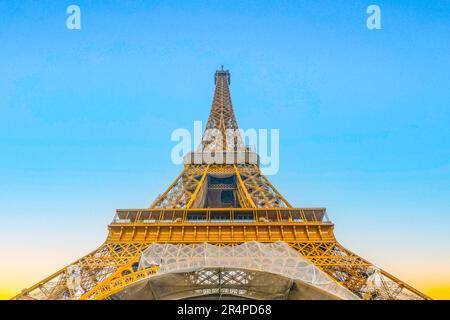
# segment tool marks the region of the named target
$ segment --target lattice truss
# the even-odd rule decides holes
[[[140,254],[147,245],[141,244],[131,244],[125,245],[109,243],[103,245],[96,250],[37,284],[24,292],[16,298],[23,299],[36,299],[51,300],[60,299],[64,300],[73,299],[80,299],[84,293],[88,292],[94,288],[98,283],[101,283],[110,277],[119,267],[128,266],[134,257]]]
[[[209,117],[206,126],[205,132],[200,145],[198,151],[221,151],[226,150],[230,151],[237,150],[241,150],[245,149],[238,127],[233,108],[228,84],[229,82],[229,75],[228,71],[218,71],[215,76],[216,86],[212,105]]]
[[[96,250],[16,296],[15,299],[109,299],[131,284],[160,273],[158,264],[138,269],[138,263],[143,253],[152,243],[115,243],[107,242]],[[428,297],[382,270],[347,250],[335,241],[301,241],[287,244],[333,279],[358,297],[364,299],[428,299]],[[194,208],[196,204],[207,174],[235,174],[237,197],[241,206],[245,208],[273,208],[292,207],[260,172],[258,166],[249,164],[215,165],[199,164],[201,165],[186,165],[180,175],[166,191],[156,199],[150,208]],[[205,134],[202,141],[200,149],[210,151],[234,151],[244,148],[240,135],[236,135],[231,139],[226,136],[226,129],[238,129],[232,106],[228,85],[229,73],[223,70],[216,73],[216,88],[212,106],[206,129],[216,129],[225,134],[225,139],[219,140]],[[206,283],[211,284],[223,275],[212,272],[201,274],[200,272],[195,280],[199,284]],[[248,282],[248,274],[236,272],[227,273],[223,281],[236,282]],[[240,244],[232,243],[214,243],[221,246],[234,246]]]
[[[202,140],[198,151],[202,152],[211,151],[233,151],[245,149],[237,124],[232,105],[229,88],[229,73],[225,71],[218,71],[215,76],[216,86],[210,114]],[[237,188],[237,196],[242,207],[268,208],[273,207],[291,207],[288,203],[259,170],[258,166],[250,164],[225,165],[212,167],[208,172],[223,173],[236,173],[240,182]],[[191,164],[186,166],[182,173],[163,195],[157,198],[150,208],[189,208],[194,202],[202,183],[202,178],[207,172],[208,165],[195,165]],[[218,132],[223,139],[216,139]]]
[[[235,283],[236,288],[242,288],[266,285],[265,281],[261,279],[254,281],[245,277],[243,271],[233,272],[234,269],[243,270],[254,270],[282,276],[309,284],[334,296],[344,299],[357,299],[357,296],[336,282],[302,255],[297,252],[284,242],[280,241],[269,243],[262,243],[251,241],[232,246],[218,246],[206,243],[192,244],[152,244],[142,253],[139,264],[139,270],[158,265],[160,273],[179,273],[188,270],[202,270],[206,268],[224,268],[228,270],[226,274],[227,285],[232,281],[240,281]],[[212,284],[223,285],[220,279],[215,277],[209,277]]]
[[[237,185],[237,196],[242,207],[271,208],[284,208],[292,206],[286,200],[260,171],[257,165],[245,164],[243,165],[187,165],[182,173],[166,191],[156,199],[151,208],[190,208],[196,197],[201,196],[199,192],[202,186],[203,181],[208,173],[221,174],[236,174],[239,183]]]
[[[158,274],[159,265],[150,265],[140,269],[139,264],[142,254],[151,244],[132,244],[106,243],[98,249],[18,295],[14,299],[106,299],[119,292],[127,286],[138,281]],[[380,269],[347,250],[335,242],[288,243],[292,248],[358,297],[362,299],[374,300],[397,299],[428,299],[423,294]],[[223,246],[235,246],[232,244],[216,244]]]
[[[202,181],[202,177],[206,174],[208,165],[190,165],[185,168],[181,174],[175,181],[167,190],[165,193],[158,197],[152,205],[151,208],[186,208],[200,183]]]
[[[238,170],[243,182],[245,188],[248,193],[253,201],[255,207],[260,208],[269,208],[288,207],[292,207],[281,195],[269,181],[260,171],[256,165],[237,165]]]

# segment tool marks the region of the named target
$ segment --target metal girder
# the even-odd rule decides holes
[[[202,179],[205,175],[208,169],[209,165],[190,165],[186,166],[182,173],[172,184],[167,191],[156,200],[150,208],[186,208],[192,199],[191,199],[197,187]]]
[[[93,252],[18,295],[14,299],[105,299],[135,282],[157,273],[158,267],[142,270],[137,270],[137,264],[143,251],[152,243],[198,243],[205,242],[221,246],[232,246],[248,241],[258,240],[264,242],[284,241],[298,252],[316,265],[345,287],[363,299],[428,299],[428,297],[384,271],[377,268],[370,263],[341,246],[335,239],[332,230],[332,224],[313,222],[296,223],[295,227],[303,230],[293,237],[289,237],[288,229],[293,228],[294,223],[288,221],[282,226],[278,226],[279,232],[273,232],[277,227],[268,223],[251,223],[242,225],[240,232],[223,232],[219,231],[223,226],[211,223],[205,224],[157,226],[158,234],[150,241],[140,235],[136,224],[111,224],[108,241]],[[195,241],[184,241],[166,235],[173,235],[176,228],[182,229],[184,234],[196,234],[201,236]],[[201,228],[216,228],[216,231],[200,232]],[[228,228],[239,228],[239,226],[233,225]],[[122,234],[117,238],[117,229]],[[151,229],[147,226],[143,228]]]
[[[238,126],[233,109],[231,99],[229,88],[229,72],[225,71],[220,73],[216,73],[216,84],[213,101],[209,117],[206,125],[205,134],[203,135],[202,142],[199,147],[202,151],[218,151],[227,150],[232,151],[245,149],[242,139],[238,130]],[[217,133],[221,133],[219,139],[215,136]],[[230,132],[234,135],[231,137],[229,136]]]
[[[259,169],[256,165],[245,165],[239,164],[235,166],[239,172],[241,179],[253,202],[256,207],[261,208],[292,207],[287,200],[282,197],[280,193],[270,184],[267,178],[263,176]]]
[[[269,242],[284,241],[334,279],[362,299],[430,299],[427,296],[341,246],[335,239],[333,231],[334,225],[326,219],[325,208],[294,208],[275,188],[254,164],[186,164],[183,171],[163,194],[158,197],[149,209],[119,210],[110,226],[107,241],[97,249],[19,294],[12,299],[107,299],[136,282],[158,274],[158,265],[143,269],[138,269],[137,264],[144,250],[152,243],[163,243],[188,244],[205,242],[219,246],[234,246],[249,241]],[[200,151],[227,151],[246,150],[240,134],[236,131],[232,137],[227,136],[227,130],[237,130],[238,126],[233,109],[228,85],[230,76],[228,71],[216,71],[216,86],[213,101],[204,136],[199,147]],[[194,208],[208,174],[223,176],[235,175],[237,197],[241,208]],[[191,222],[188,215],[192,213],[204,215],[205,219],[200,222]],[[230,273],[230,281],[245,281],[245,274]],[[222,134],[222,139],[215,139],[207,132],[213,128]],[[214,221],[214,215],[225,216],[229,214],[229,220]],[[244,213],[252,217],[249,221],[236,219]],[[212,276],[197,280],[212,282]]]
[[[187,165],[183,171],[166,191],[156,199],[151,208],[190,208],[195,199],[208,173],[221,174],[235,173],[238,181],[237,187],[241,197],[240,200],[242,207],[275,208],[279,207],[284,208],[292,206],[276,189],[262,173],[256,165],[250,164],[214,165],[209,165],[205,164],[199,165]]]
[[[238,180],[238,194],[240,197],[241,206],[246,208],[249,207],[254,208],[256,207],[247,189],[244,184],[238,169],[235,164],[233,166],[236,172],[236,176]]]
[[[65,268],[53,276],[15,297],[17,299],[105,299],[118,292],[134,282],[144,279],[159,272],[157,266],[139,271],[132,265],[139,261],[142,252],[152,243],[143,243],[138,245],[127,243],[110,243],[102,246],[92,254]],[[343,248],[340,244],[334,241],[316,242],[293,242],[288,244],[345,287],[363,299],[429,299],[428,297],[382,270],[377,269],[373,265]],[[68,270],[74,266],[81,266],[81,283],[71,284]],[[368,284],[368,279],[378,272],[379,280],[376,286]],[[93,258],[100,252],[108,252],[107,259]],[[216,243],[216,245],[237,245],[228,243]],[[95,275],[96,283],[91,280],[91,274]]]

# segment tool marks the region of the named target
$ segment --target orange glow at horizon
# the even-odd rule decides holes
[[[450,284],[449,286],[435,287],[433,287],[431,288],[424,292],[432,298],[438,300],[450,300]]]

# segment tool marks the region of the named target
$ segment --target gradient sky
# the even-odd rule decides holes
[[[231,71],[231,91],[238,122],[242,128],[280,128],[280,172],[270,180],[290,202],[301,207],[327,207],[329,216],[336,225],[336,237],[346,247],[435,298],[450,298],[450,1],[315,1],[136,1],[24,1],[0,0],[0,175],[1,231],[0,298],[8,298],[99,246],[105,238],[116,208],[147,207],[177,176],[182,167],[170,163],[171,133],[176,128],[192,129],[194,120],[206,120],[213,95],[213,72],[223,64]],[[382,31],[369,31],[366,27],[366,8],[374,2],[382,9]],[[69,31],[66,27],[66,7],[74,3],[81,7],[82,30]]]

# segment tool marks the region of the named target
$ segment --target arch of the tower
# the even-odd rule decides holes
[[[157,267],[158,271],[141,280],[134,282],[108,298],[114,299],[178,299],[213,298],[223,297],[227,299],[300,299],[310,300],[319,299],[359,299],[354,294],[339,284],[284,242],[266,243],[251,241],[235,246],[219,246],[206,243],[190,244],[152,244],[142,253],[139,261],[138,270],[144,270]]]
[[[121,291],[109,297],[109,299],[140,300],[170,300],[193,299],[229,299],[236,300],[240,299],[263,300],[339,300],[344,298],[338,295],[328,292],[308,283],[277,274],[257,270],[237,268],[208,267],[200,270],[171,273],[165,273],[152,276],[128,286]]]

